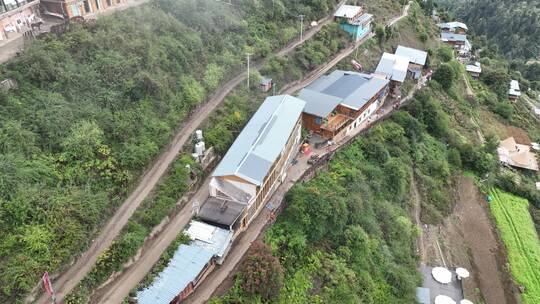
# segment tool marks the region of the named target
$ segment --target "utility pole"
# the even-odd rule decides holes
[[[250,53],[246,53],[247,57],[247,87],[249,91],[250,72],[250,57],[252,54]]]
[[[300,21],[300,42],[304,41],[303,40],[303,20],[305,16],[306,15],[299,15]]]
[[[355,40],[353,45],[355,46],[355,59],[357,59],[358,48],[356,44],[357,44],[358,40],[358,29],[357,27],[355,34]]]

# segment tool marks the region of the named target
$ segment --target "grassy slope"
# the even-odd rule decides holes
[[[490,204],[490,208],[495,218],[499,230],[508,252],[508,257],[511,271],[517,283],[525,287],[525,291],[522,296],[525,304],[535,304],[540,303],[540,242],[537,235],[530,215],[528,209],[529,204],[526,200],[515,196],[497,189],[494,189],[490,192],[494,199]]]

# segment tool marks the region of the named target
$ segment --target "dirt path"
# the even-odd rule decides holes
[[[138,207],[147,197],[179,153],[185,143],[190,139],[191,135],[237,85],[246,79],[246,72],[238,74],[214,92],[207,102],[203,104],[193,112],[188,120],[183,123],[167,148],[142,176],[137,186],[106,224],[98,236],[93,242],[89,249],[80,256],[75,263],[53,281],[58,301],[62,300],[86,275],[90,271],[100,254],[109,247],[111,243],[125,225]],[[321,20],[317,26],[311,28],[305,32],[303,41],[296,39],[275,54],[283,56],[291,52],[298,46],[311,38],[325,25],[332,21],[333,13]],[[43,293],[36,303],[47,303],[48,297]],[[164,251],[170,242],[162,242],[163,246],[158,247],[160,252],[157,257]],[[259,69],[264,62],[258,62],[253,65],[253,69]],[[126,282],[134,287],[138,282]],[[35,300],[29,297],[27,303]],[[188,214],[191,216],[191,207]],[[180,229],[174,232],[175,236]],[[183,209],[181,213],[186,213]]]
[[[168,246],[174,239],[183,226],[187,224],[191,215],[191,207],[186,205],[172,220],[170,225],[166,228],[154,239],[144,245],[142,253],[137,261],[129,267],[126,271],[111,282],[96,292],[92,302],[101,303],[119,303],[126,297],[130,290],[136,286],[144,277]],[[198,111],[193,115],[194,119],[189,119],[189,127],[185,125],[176,137],[180,136],[184,140],[180,141],[175,140],[174,147],[178,146],[178,150],[173,150],[174,152],[167,151],[164,155],[169,155],[174,154],[173,157],[177,154],[183,144],[195,130],[198,125],[215,109],[228,93],[238,84],[245,79],[245,74],[242,73],[229,82],[226,86],[219,91],[218,98],[213,98]],[[332,13],[328,16],[320,21],[318,26],[312,28],[305,33],[303,41],[295,40],[276,54],[280,55],[285,55],[290,52],[296,47],[315,35],[322,27],[332,21]],[[359,44],[366,40],[362,40],[335,58],[318,71],[327,71],[341,60],[350,54]],[[250,235],[253,233],[257,235],[261,232],[254,225],[248,230]],[[201,197],[200,201],[204,201],[202,193],[207,191],[203,185],[197,194]],[[218,280],[211,289],[213,291],[222,282]],[[236,261],[232,252],[228,260]],[[304,85],[313,80],[311,78],[303,81]],[[258,69],[263,64],[259,63],[253,68]],[[404,14],[407,14],[409,5],[404,9]],[[245,239],[250,238],[246,236],[240,239]],[[236,258],[239,260],[243,253]],[[163,161],[157,163],[163,165]],[[146,184],[141,181],[141,185]],[[287,91],[291,91],[290,87]]]
[[[436,251],[434,241],[438,240],[447,263],[451,266],[468,268],[471,272],[471,278],[464,281],[463,285],[465,297],[475,302],[482,300],[490,304],[518,304],[513,294],[515,289],[507,269],[505,268],[506,262],[506,257],[504,248],[501,244],[489,214],[487,204],[471,178],[460,177],[457,183],[456,205],[453,213],[441,225],[428,227],[428,231],[424,235],[423,240],[428,248],[425,263],[432,265],[440,265],[441,261]]]
[[[354,44],[340,52],[335,56],[327,63],[316,69],[309,74],[305,77],[300,82],[296,83],[292,83],[284,87],[282,91],[285,94],[291,94],[303,88],[315,80],[323,75],[327,72],[343,59],[352,54],[353,51],[367,40],[375,35],[372,33],[361,39]],[[408,13],[410,6],[410,1],[404,8],[402,15],[398,16],[387,23],[388,26],[392,26],[397,22],[408,15]]]
[[[393,26],[394,24],[398,22],[402,19],[408,16],[408,12],[412,1],[409,1],[407,5],[404,7],[402,15],[397,17],[397,18],[392,19],[387,25],[389,26]]]

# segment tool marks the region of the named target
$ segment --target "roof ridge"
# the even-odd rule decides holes
[[[255,140],[238,165],[235,170],[235,174],[239,174],[239,171],[242,166],[245,162],[248,157],[252,152],[258,143],[260,139],[265,132],[266,130],[270,125],[267,120],[265,124],[264,128],[260,131]],[[281,100],[279,101],[279,105],[272,113],[269,117],[271,118],[275,116],[275,115],[279,110],[283,104],[284,103],[284,99],[290,95],[285,94],[281,95],[275,95],[270,97],[276,97],[281,96]]]

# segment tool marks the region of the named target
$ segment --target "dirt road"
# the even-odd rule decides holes
[[[246,78],[246,73],[242,72],[234,77],[217,90],[213,95],[192,114],[188,120],[183,123],[164,153],[159,156],[148,170],[144,173],[135,189],[110,219],[106,225],[87,251],[82,254],[72,266],[52,281],[56,290],[57,299],[61,301],[86,275],[90,271],[100,254],[109,247],[111,243],[118,234],[141,203],[145,200],[176,157],[184,145],[202,122],[207,118],[232,90]],[[332,20],[333,13],[318,22],[318,26],[311,28],[305,32],[303,41],[296,39],[276,53],[282,56],[292,52],[295,48],[311,38],[325,25]],[[159,257],[174,238],[169,241],[166,234],[163,241],[159,243],[160,247],[155,248],[161,252],[155,258]],[[145,275],[139,276],[137,281],[122,281],[133,288]],[[48,297],[43,293],[36,303],[47,303]],[[259,69],[264,62],[257,62],[253,65],[253,69]],[[183,217],[186,212],[191,216],[191,208],[181,211]],[[173,230],[175,236],[181,229]],[[29,297],[27,301],[34,300]]]
[[[356,42],[356,43],[347,48],[343,50],[335,56],[326,64],[318,68],[309,74],[302,81],[298,83],[293,83],[289,85],[284,87],[283,92],[285,94],[291,94],[303,88],[312,82],[326,73],[338,63],[345,58],[352,54],[353,51],[367,40],[375,35],[371,32],[370,34]],[[400,20],[407,15],[410,7],[410,3],[404,7],[403,14],[393,19],[386,24],[389,26],[391,26]]]
[[[441,258],[436,242],[438,242],[448,266],[459,266],[467,268],[471,271],[471,278],[463,281],[464,293],[466,297],[476,303],[483,299],[485,303],[494,304],[514,304],[518,303],[513,294],[515,289],[506,268],[506,257],[504,248],[500,242],[491,220],[486,202],[470,178],[460,177],[457,182],[456,204],[453,213],[441,225],[424,228],[422,240],[426,248],[426,254],[424,262],[430,265],[441,265]]]

